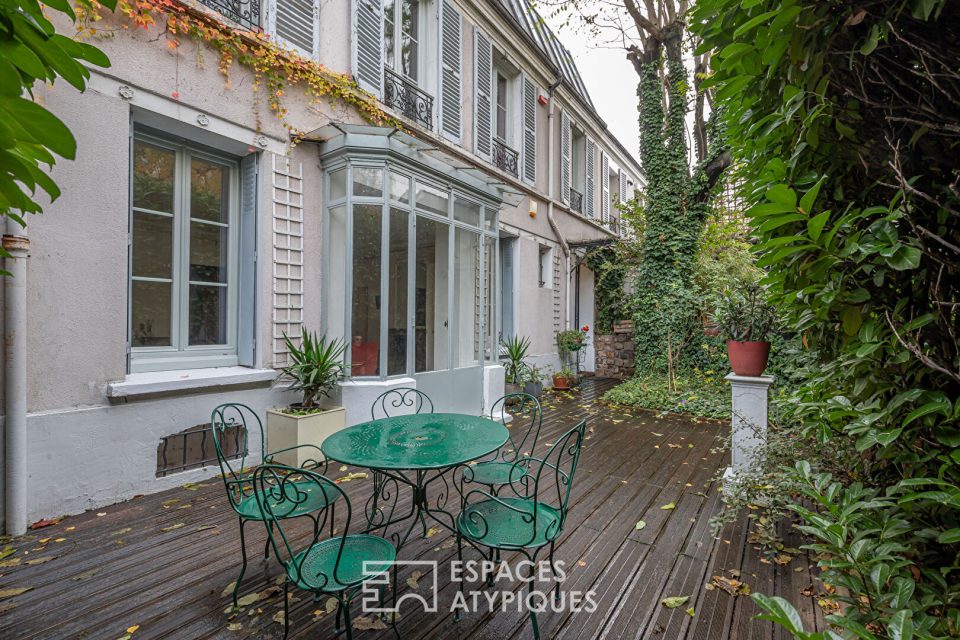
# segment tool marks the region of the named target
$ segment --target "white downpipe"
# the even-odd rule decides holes
[[[549,105],[548,114],[548,139],[547,162],[548,186],[548,205],[547,218],[552,230],[557,238],[564,254],[564,272],[567,273],[564,328],[568,329],[570,325],[571,302],[570,289],[570,249],[555,220],[554,213],[555,186],[554,167],[554,138],[555,106],[553,98],[553,93],[560,82],[559,78],[557,83],[548,88]]]
[[[26,294],[27,260],[29,253],[29,241],[26,229],[7,217],[6,231],[2,239],[3,247],[11,255],[4,260],[5,268],[11,275],[4,277],[4,329],[5,403],[4,436],[5,471],[5,531],[11,535],[23,535],[27,529],[27,454],[26,422],[27,406],[26,349]]]

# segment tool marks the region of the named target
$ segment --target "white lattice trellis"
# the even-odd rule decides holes
[[[272,177],[273,267],[273,302],[272,325],[273,361],[275,368],[288,364],[288,353],[283,338],[284,333],[290,336],[299,338],[303,321],[303,195],[302,164],[290,162],[288,158],[274,155]]]
[[[561,330],[561,318],[562,314],[560,286],[561,282],[561,264],[558,252],[554,251],[553,278],[553,314],[554,336]]]

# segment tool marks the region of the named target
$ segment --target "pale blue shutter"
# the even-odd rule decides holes
[[[440,45],[440,55],[441,67],[439,99],[439,118],[441,132],[458,142],[461,135],[461,115],[463,107],[461,96],[461,40],[462,36],[461,25],[461,15],[450,2],[444,0],[441,5],[440,26],[441,30]]]
[[[475,28],[475,85],[474,89],[475,111],[475,139],[474,144],[477,155],[489,159],[491,155],[492,143],[492,96],[493,56],[492,43],[479,28]]]
[[[379,98],[382,94],[384,71],[383,46],[384,42],[383,27],[383,9],[382,0],[354,0],[354,33],[352,54],[354,77],[360,87],[370,92]]]
[[[601,152],[601,220],[607,222],[611,220],[610,202],[609,159],[605,152]]]
[[[536,183],[536,126],[537,92],[536,85],[528,78],[524,76],[523,81],[523,174],[524,180],[531,184]]]
[[[560,153],[561,157],[560,168],[560,187],[561,191],[560,198],[562,202],[569,204],[570,200],[571,158],[571,140],[570,119],[566,112],[562,110],[560,121]]]
[[[273,31],[280,42],[293,48],[305,56],[315,59],[318,55],[319,11],[319,3],[315,0],[275,0],[273,23]]]
[[[585,190],[584,197],[585,203],[583,209],[583,213],[590,218],[594,217],[595,209],[595,144],[593,140],[588,137],[585,143]]]
[[[238,293],[238,363],[243,366],[254,366],[255,347],[256,283],[256,227],[258,159],[259,154],[253,153],[242,158],[240,165],[240,222],[238,256],[239,256]]]

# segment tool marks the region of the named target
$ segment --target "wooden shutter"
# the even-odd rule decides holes
[[[474,75],[475,81],[474,93],[475,107],[475,139],[474,144],[477,155],[489,159],[492,151],[492,102],[493,54],[492,43],[479,28],[475,28],[474,42],[475,46],[475,71]]]
[[[242,366],[253,366],[255,357],[256,295],[256,241],[257,233],[256,222],[257,199],[258,153],[252,153],[241,159],[240,166],[240,217],[239,248],[238,319],[238,363]]]
[[[523,90],[523,142],[522,146],[523,158],[523,177],[525,181],[534,185],[536,181],[536,122],[537,100],[537,86],[525,75],[522,80]]]
[[[384,70],[383,46],[384,42],[383,25],[383,9],[382,0],[354,0],[353,69],[355,79],[360,87],[370,92],[379,98],[382,97]]]
[[[569,204],[570,198],[571,162],[571,126],[569,117],[565,111],[561,111],[560,126],[560,187],[561,191],[560,198],[563,203]]]
[[[319,33],[319,2],[315,0],[275,0],[272,19],[273,26],[272,31],[280,43],[294,49],[303,55],[314,59],[318,57]]]
[[[439,116],[441,132],[454,140],[459,141],[461,134],[461,114],[462,110],[461,89],[462,72],[461,67],[461,15],[448,0],[442,0],[440,12],[440,67]]]
[[[585,188],[583,213],[590,218],[594,217],[595,211],[594,201],[595,197],[595,144],[593,140],[588,137],[585,142]]]
[[[619,170],[619,201],[621,204],[627,202],[627,175],[623,170]]]
[[[610,204],[610,191],[609,168],[609,159],[605,152],[601,152],[601,220],[606,223],[611,219]]]

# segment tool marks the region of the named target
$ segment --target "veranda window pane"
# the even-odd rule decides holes
[[[329,184],[330,191],[329,196],[330,201],[336,201],[346,197],[346,178],[347,170],[343,168],[330,173]]]
[[[348,272],[346,258],[346,251],[348,244],[348,238],[346,232],[346,208],[341,206],[330,208],[329,237],[327,255],[327,274],[328,290],[327,294],[330,302],[325,301],[324,307],[326,315],[326,335],[331,338],[340,338],[349,343],[348,334],[344,327],[344,302],[347,298],[346,285],[346,276]]]
[[[195,281],[227,283],[228,252],[228,228],[224,226],[195,222],[191,222],[190,243],[190,280]]]
[[[353,261],[351,367],[351,376],[371,376],[380,374],[379,352],[381,300],[380,289],[382,218],[382,210],[380,205],[354,205],[353,210]]]
[[[388,360],[387,375],[406,374],[408,297],[407,292],[408,270],[408,224],[409,216],[406,211],[394,208],[390,212],[388,312]]]
[[[406,204],[410,204],[410,177],[392,173],[390,175],[390,196],[391,200]]]
[[[484,237],[484,317],[484,353],[486,361],[491,361],[497,358],[497,342],[495,334],[495,291],[496,281],[495,277],[496,257],[496,239],[491,237]]]
[[[133,182],[133,207],[173,213],[175,161],[176,156],[174,151],[155,146],[139,140],[134,143]]]
[[[191,285],[189,296],[189,345],[217,345],[226,343],[227,305],[227,288],[221,286]]]
[[[191,192],[190,196],[191,208],[190,213],[191,217],[206,220],[225,223],[229,222],[229,172],[228,167],[193,157],[191,161]]]
[[[148,282],[135,280],[131,284],[131,311],[132,345],[138,347],[159,347],[171,345],[171,283]]]
[[[425,184],[417,183],[416,200],[417,209],[438,214],[444,216],[448,216],[448,201],[449,195],[445,192]]]
[[[369,197],[383,197],[383,169],[366,167],[353,167],[353,193],[356,196]]]
[[[454,264],[453,303],[453,319],[452,328],[454,339],[454,368],[472,365],[479,363],[480,327],[480,310],[479,305],[481,286],[479,267],[480,247],[480,234],[458,227],[456,231],[454,252],[456,259]]]
[[[171,278],[173,241],[173,217],[138,212],[134,211],[133,219],[132,275],[136,277]]]
[[[415,286],[415,371],[420,372],[447,369],[447,343],[448,329],[447,325],[448,241],[448,224],[418,216],[416,223]]]
[[[457,197],[454,203],[454,216],[455,220],[469,224],[473,226],[480,226],[481,206],[471,201]]]
[[[496,222],[497,210],[489,206],[484,206],[484,230],[489,231],[493,231],[496,227]]]

